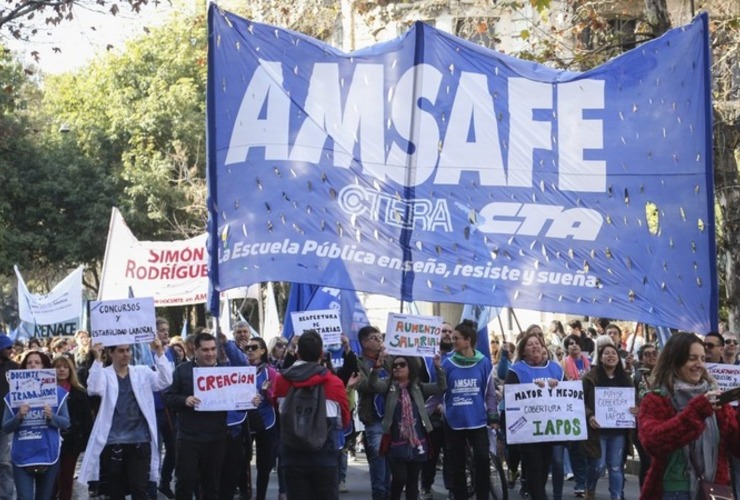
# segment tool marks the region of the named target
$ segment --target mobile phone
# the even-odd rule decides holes
[[[740,399],[740,387],[736,387],[736,388],[722,392],[718,398],[718,404],[722,405],[736,401]]]

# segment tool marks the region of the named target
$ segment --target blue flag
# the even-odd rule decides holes
[[[417,22],[400,38],[348,54],[296,32],[247,21],[210,4],[207,111],[209,243],[211,283],[216,292],[258,281],[286,281],[383,294],[400,299],[480,304],[620,318],[699,331],[716,330],[717,300],[707,15],[585,73],[563,71],[502,55]]]

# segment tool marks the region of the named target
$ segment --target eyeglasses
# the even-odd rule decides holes
[[[408,362],[396,362],[398,363],[393,363],[392,368],[393,366],[393,369],[401,368],[405,368],[408,366],[407,363]]]
[[[254,344],[250,345],[247,345],[246,349],[249,351],[255,351],[261,348],[262,347],[258,344]]]
[[[739,344],[738,340],[735,340],[731,339],[729,340],[725,340],[725,344],[737,345]]]
[[[710,350],[714,349],[715,347],[719,347],[719,346],[710,342],[705,342],[704,345],[705,349]]]
[[[447,334],[452,334],[453,330],[449,329],[442,329],[441,332]]]

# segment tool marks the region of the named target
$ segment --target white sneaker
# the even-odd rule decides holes
[[[339,485],[339,492],[344,493],[348,492],[349,490],[345,482],[341,482]]]

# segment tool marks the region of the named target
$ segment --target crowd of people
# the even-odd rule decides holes
[[[77,488],[86,487],[92,497],[147,499],[161,495],[181,499],[265,499],[275,469],[280,499],[333,499],[345,491],[348,456],[360,442],[369,467],[369,488],[372,499],[429,499],[439,464],[449,499],[489,498],[489,460],[493,442],[501,439],[509,487],[534,500],[546,499],[549,481],[554,500],[562,500],[567,479],[573,479],[573,495],[594,500],[598,481],[606,474],[610,499],[623,499],[625,461],[635,448],[639,456],[641,499],[694,500],[703,483],[740,487],[740,413],[720,398],[720,390],[705,366],[709,363],[739,364],[736,334],[712,332],[702,337],[689,333],[675,332],[660,350],[637,332],[626,336],[617,323],[597,319],[591,332],[575,319],[566,330],[556,320],[547,331],[533,324],[511,341],[490,336],[490,358],[478,351],[478,328],[472,321],[442,325],[435,357],[423,358],[385,353],[383,332],[369,325],[358,331],[359,352],[353,352],[345,335],[333,360],[316,331],[265,342],[243,321],[236,323],[231,338],[203,330],[184,338],[170,335],[168,321],[157,318],[157,337],[145,350],[149,364],[131,364],[134,356],[141,358],[141,346],[94,346],[83,329],[72,338],[33,339],[25,345],[0,335],[0,394],[6,401],[0,435],[0,499],[71,499],[78,462]],[[585,440],[507,445],[504,385],[529,384],[553,388],[563,381],[582,381],[585,411]],[[193,390],[194,369],[219,366],[253,366],[257,388],[249,410],[197,411],[201,402]],[[313,450],[301,449],[290,432],[295,432],[287,401],[296,389],[320,387],[325,399],[320,414],[330,429]],[[44,368],[56,370],[56,403],[37,407],[10,405],[7,371]],[[634,429],[608,428],[596,417],[596,389],[634,387],[636,398],[629,410],[638,422]],[[254,456],[256,476],[253,481],[250,465]]]

